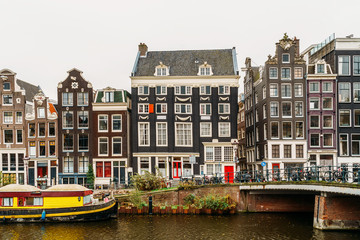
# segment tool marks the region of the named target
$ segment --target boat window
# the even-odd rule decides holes
[[[83,201],[84,203],[83,204],[85,205],[91,203],[91,195],[88,195],[83,197]]]
[[[3,198],[2,202],[2,206],[13,206],[13,198]]]
[[[29,206],[42,206],[43,204],[43,199],[41,198],[27,197],[26,200],[26,205]]]
[[[22,197],[18,197],[18,206],[24,206],[24,198]]]

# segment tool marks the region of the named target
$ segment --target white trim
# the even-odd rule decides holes
[[[193,124],[190,122],[176,122],[174,128],[175,126],[175,146],[178,147],[192,147],[193,145]],[[179,124],[180,126],[180,124],[185,126],[185,125],[189,126],[190,124],[190,136],[189,141],[190,139],[190,144],[187,145],[183,144],[178,144],[178,139],[177,128]]]
[[[123,142],[122,137],[118,136],[115,136],[111,138],[111,143],[112,147],[111,145],[112,151],[112,156],[122,156],[123,154]],[[120,149],[120,153],[115,154],[114,151],[114,138],[116,138],[120,139],[120,145],[121,143]]]
[[[219,122],[218,125],[218,136],[221,137],[230,137],[231,135],[231,123],[229,122]],[[229,134],[225,135],[221,134],[221,129],[220,125],[224,125],[225,127],[225,124],[228,126]]]
[[[109,139],[108,137],[100,136],[102,137],[98,137],[97,142],[98,140],[98,154],[96,155],[101,156],[109,156]],[[107,151],[106,149],[107,154],[101,154],[100,151],[100,139],[106,139],[106,141]],[[103,144],[105,143],[104,141]]]
[[[339,127],[350,127],[350,129],[352,125],[352,121],[351,112],[352,112],[351,109],[339,109],[338,113],[339,113],[338,117],[339,121]],[[341,111],[349,111],[350,116],[349,117],[349,126],[341,126],[340,123],[341,120],[340,115]]]
[[[112,132],[122,132],[122,128],[123,124],[122,123],[122,115],[120,114],[111,114],[111,128]],[[118,130],[114,130],[114,116],[120,116],[120,129]]]
[[[141,147],[146,146],[150,146],[150,123],[148,122],[138,122],[138,146]],[[146,138],[144,139],[145,143],[147,142],[147,144],[142,144],[141,145],[141,141],[140,134],[141,134],[140,127],[142,125],[147,126],[146,128],[145,126],[145,131],[146,129],[148,133]]]
[[[218,103],[218,114],[230,114],[230,103]],[[223,112],[220,112],[220,108],[221,104],[223,107]],[[228,111],[226,111],[226,106],[227,108]]]
[[[212,135],[212,122],[200,122],[200,137],[211,137]],[[208,132],[210,132],[209,135],[206,135],[202,134],[202,125],[203,125],[205,124],[209,124],[210,127],[209,128],[210,131]]]
[[[98,132],[108,132],[109,130],[109,116],[106,114],[99,114],[98,117],[98,122],[97,120],[98,124]],[[100,117],[107,117],[101,121],[106,121],[106,130],[100,130]]]
[[[156,122],[156,146],[159,146],[164,147],[168,146],[168,126],[167,122]],[[158,135],[159,128],[159,124],[165,124],[165,142],[167,143],[163,144],[159,144],[159,133]]]

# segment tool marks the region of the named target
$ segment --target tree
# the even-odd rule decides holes
[[[95,177],[93,168],[92,164],[90,164],[88,169],[87,176],[87,182],[88,186],[90,189],[94,189],[94,183]]]

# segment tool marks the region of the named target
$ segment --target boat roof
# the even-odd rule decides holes
[[[88,191],[91,190],[83,186],[76,184],[57,184],[59,185],[55,185],[43,191]]]
[[[0,192],[30,192],[39,191],[41,190],[31,185],[26,185],[14,184],[10,184],[5,186],[4,186],[0,188]]]

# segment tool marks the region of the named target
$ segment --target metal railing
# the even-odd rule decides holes
[[[311,181],[319,181],[343,183],[355,183],[360,184],[360,168],[350,168],[342,166],[312,166],[310,167],[290,167],[282,169],[277,168],[275,169],[255,170],[253,171],[247,170],[235,172],[217,173],[210,175],[200,175],[184,178],[180,178],[181,182],[191,181],[197,185],[211,184],[232,183],[262,182],[267,182],[286,181],[290,182]]]

